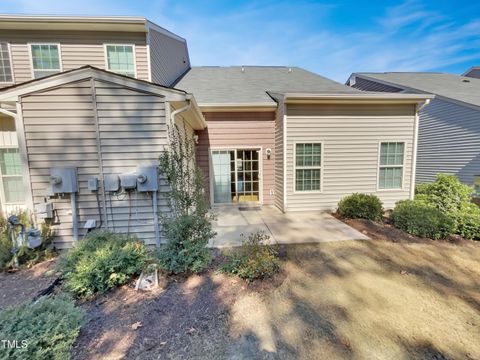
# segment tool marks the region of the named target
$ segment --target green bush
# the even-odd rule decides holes
[[[422,201],[416,200],[405,200],[397,202],[397,203],[392,213],[391,218],[394,226],[412,235],[434,239],[443,239],[452,233],[454,229],[454,223],[452,219],[433,206],[429,205]]]
[[[367,219],[375,221],[381,220],[383,215],[383,208],[382,203],[378,197],[374,195],[363,194],[359,193],[355,193],[340,200],[338,207],[337,213],[341,216],[347,218],[358,218]]]
[[[57,298],[43,298],[36,302],[23,304],[0,312],[0,340],[17,341],[18,348],[10,349],[4,347],[0,348],[0,358],[5,359],[70,359],[70,350],[76,339],[83,324],[84,314],[80,309],[76,308],[71,300],[65,297]]]
[[[77,297],[90,296],[98,292],[102,293],[116,286],[127,283],[134,276],[141,272],[149,258],[145,245],[135,237],[103,230],[98,230],[91,233],[84,239],[79,241],[74,248],[61,256],[59,260],[59,269],[65,282],[66,288]]]
[[[231,253],[227,254],[227,261],[220,266],[220,271],[229,274],[236,275],[250,282],[259,279],[267,278],[273,276],[280,268],[280,262],[278,258],[278,252],[276,247],[266,245],[270,236],[261,231],[250,234],[248,238],[242,240],[242,245],[240,249],[233,250]]]
[[[457,177],[453,175],[443,174],[437,174],[437,178],[435,182],[427,184],[421,184],[416,186],[416,199],[421,200],[435,207],[447,215],[450,213],[461,209],[464,204],[470,203],[473,192],[473,187],[461,183]]]
[[[476,204],[472,203],[467,203],[462,206],[462,208],[455,212],[452,217],[455,223],[455,233],[467,239],[480,239],[480,208]]]
[[[162,223],[165,236],[168,240],[167,244],[160,248],[156,253],[160,268],[169,273],[175,273],[200,272],[206,268],[211,262],[211,256],[209,250],[206,246],[208,242],[215,234],[212,229],[209,219],[193,213],[192,215],[183,215]]]

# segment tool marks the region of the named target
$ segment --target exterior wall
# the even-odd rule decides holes
[[[386,208],[392,208],[396,201],[409,198],[410,191],[415,112],[414,105],[287,105],[287,210],[334,210],[341,198],[354,192],[369,193],[378,195]],[[323,142],[322,192],[294,192],[294,146],[295,142]],[[383,141],[405,141],[405,149],[403,190],[378,190],[379,143]]]
[[[149,43],[150,47],[151,69],[152,74],[151,81],[165,86],[169,86],[190,68],[190,65],[187,46],[186,42],[174,39],[159,32],[152,29],[150,29],[150,38]]]
[[[24,82],[32,79],[32,71],[28,43],[39,42],[60,43],[60,56],[63,71],[74,69],[86,65],[91,65],[99,68],[106,69],[106,64],[104,46],[105,43],[135,44],[137,78],[143,80],[149,80],[147,48],[145,33],[114,32],[56,31],[45,31],[3,30],[0,34],[0,42],[4,41],[10,43],[10,49],[14,72],[14,79],[16,83]],[[0,84],[1,88],[10,84]]]
[[[65,85],[22,97],[21,102],[34,205],[44,201],[45,191],[49,186],[50,167],[71,166],[77,167],[79,190],[77,197],[77,205],[80,238],[85,232],[83,228],[86,219],[100,219],[99,211],[104,225],[117,232],[130,232],[150,244],[154,244],[153,210],[152,197],[141,193],[122,196],[103,194],[103,183],[100,183],[99,198],[97,203],[96,195],[87,189],[87,182],[90,177],[95,176],[101,179],[102,175],[134,172],[137,165],[158,164],[158,157],[167,142],[164,98],[151,94],[123,88],[115,84],[87,79],[80,82]],[[67,248],[72,245],[72,231],[70,197],[66,195],[63,199],[53,198],[57,218],[54,226],[56,247]],[[158,199],[161,211],[169,211],[162,193],[168,189],[163,182]]]
[[[473,69],[466,74],[464,75],[468,77],[479,78],[480,80],[480,68],[475,68]]]
[[[403,89],[383,84],[377,82],[364,79],[360,77],[355,77],[355,84],[351,85],[351,87],[364,91],[388,92],[399,92]]]
[[[197,133],[199,137],[197,152],[197,161],[199,166],[205,175],[207,190],[208,193],[210,181],[209,174],[209,148],[227,148],[262,147],[262,160],[263,204],[269,205],[273,205],[274,199],[275,180],[274,176],[276,156],[275,145],[275,112],[208,112],[203,114],[207,122],[207,128]],[[271,148],[273,152],[269,160],[265,154],[265,148]]]
[[[284,144],[284,130],[283,132],[284,123],[285,107],[283,103],[279,103],[276,113],[275,122],[275,154],[276,158],[275,165],[275,204],[280,210],[284,211]]]
[[[436,174],[440,172],[445,173],[456,174],[462,182],[473,185],[473,175],[480,175],[480,108],[476,109],[441,99],[435,98],[425,107],[419,113],[420,120],[419,125],[419,140],[417,156],[417,170],[416,183],[435,181]]]

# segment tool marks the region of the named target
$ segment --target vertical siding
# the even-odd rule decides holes
[[[279,104],[276,112],[275,123],[275,150],[274,150],[276,159],[275,164],[275,204],[280,210],[284,211],[284,160],[283,162],[284,154],[284,132],[283,128],[284,126],[284,122],[285,106],[283,102]]]
[[[387,209],[393,207],[396,201],[409,198],[412,158],[412,148],[414,128],[414,105],[287,105],[287,210],[319,209],[324,210],[334,210],[341,198],[354,192],[378,194]],[[323,142],[323,192],[294,192],[294,142]],[[377,190],[379,145],[381,141],[406,141],[404,176],[403,180],[404,186],[402,190]]]
[[[355,80],[355,84],[351,86],[351,87],[364,91],[388,92],[399,92],[403,89],[383,84],[377,82],[364,79],[360,77],[356,77]]]
[[[106,69],[104,47],[103,43],[114,43],[135,44],[137,79],[149,80],[146,40],[146,33],[140,33],[116,32],[54,31],[49,31],[3,30],[0,34],[0,41],[5,41],[10,43],[11,53],[14,71],[14,75],[16,83],[27,81],[32,79],[32,74],[28,43],[35,42],[43,42],[60,43],[60,47],[62,66],[64,71],[74,69],[86,65],[90,65],[104,69]]]
[[[199,137],[199,141],[197,149],[197,161],[200,168],[204,171],[207,187],[209,193],[209,148],[224,148],[261,147],[263,151],[262,155],[263,169],[262,167],[263,195],[263,204],[270,205],[274,203],[275,176],[274,174],[275,170],[276,153],[275,148],[275,112],[212,112],[203,114],[207,122],[207,127],[205,130],[198,132]],[[273,152],[269,160],[265,154],[265,148],[271,148]]]
[[[151,62],[152,82],[167,86],[169,86],[190,68],[188,51],[186,42],[174,39],[159,32],[152,29],[150,31],[150,52]]]
[[[50,166],[77,166],[79,188],[78,197],[78,212],[80,236],[84,234],[83,226],[86,220],[92,218],[99,220],[99,213],[95,194],[87,190],[87,181],[92,176],[100,177],[102,167],[104,174],[132,173],[138,164],[158,164],[158,156],[167,142],[164,99],[158,96],[123,88],[110,83],[95,81],[95,91],[100,143],[97,140],[97,128],[91,81],[86,80],[22,97],[23,117],[34,204],[43,202],[45,190],[49,185]],[[152,198],[144,194],[132,194],[131,198],[111,196],[107,195],[105,200],[99,190],[100,204],[104,227],[106,214],[111,228],[118,232],[127,232],[130,224],[130,233],[134,233],[149,244],[154,244],[153,215]],[[53,199],[58,217],[58,223],[54,226],[56,246],[60,248],[70,247],[72,243],[72,232],[70,199],[67,194],[66,199]],[[159,193],[159,203],[161,211],[167,211],[164,197]],[[106,199],[107,214],[104,213],[103,203]],[[161,192],[167,187],[162,183]],[[102,163],[98,157],[101,150]]]
[[[473,175],[480,175],[480,110],[440,99],[435,98],[425,107],[419,113],[420,120],[419,125],[419,139],[417,159],[417,171],[416,182],[418,183],[434,181],[438,172],[456,174],[462,182],[473,185]]]

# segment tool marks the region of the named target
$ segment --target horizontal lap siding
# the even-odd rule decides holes
[[[197,158],[198,164],[205,175],[208,193],[209,191],[209,148],[223,148],[230,147],[234,148],[249,147],[261,147],[263,151],[262,157],[263,165],[262,173],[263,189],[263,200],[264,204],[274,204],[274,199],[275,179],[274,175],[276,154],[275,153],[275,113],[271,112],[213,112],[204,114],[208,126],[205,130],[198,132],[199,138],[197,149]],[[265,154],[265,148],[271,148],[273,152],[269,160]]]
[[[402,91],[402,90],[403,89],[392,86],[373,81],[368,80],[360,77],[356,77],[355,80],[355,84],[352,85],[352,87],[361,90],[365,91],[386,92],[394,92],[394,93]]]
[[[190,68],[188,51],[186,42],[175,39],[152,29],[150,29],[150,51],[152,78],[152,82],[167,86],[169,86]]]
[[[28,43],[42,42],[55,43],[60,43],[61,60],[64,71],[74,69],[82,66],[89,65],[104,69],[106,68],[105,60],[104,43],[112,43],[135,44],[137,75],[137,79],[148,80],[148,62],[146,42],[146,33],[128,33],[102,32],[48,31],[2,30],[0,37],[0,42],[5,41],[10,43],[12,62],[13,60],[14,75],[16,83],[27,81],[32,79],[32,74]]]
[[[418,183],[434,181],[437,173],[448,173],[457,175],[464,183],[473,184],[473,175],[480,175],[480,107],[478,110],[436,98],[420,111],[418,156],[417,157],[417,171],[416,182]]]
[[[85,234],[83,227],[87,219],[99,219],[98,207],[95,193],[90,192],[87,187],[88,179],[92,176],[101,177],[100,165],[105,174],[133,173],[137,165],[146,164],[158,165],[158,157],[166,143],[165,103],[163,98],[127,89],[108,83],[95,81],[102,164],[100,164],[91,81],[87,80],[23,97],[22,104],[24,125],[34,204],[43,202],[45,190],[49,185],[50,167],[70,166],[77,167],[79,188],[77,201],[80,236]],[[130,199],[106,195],[107,214],[104,213],[102,190],[98,192],[104,228],[106,215],[110,228],[118,232],[130,232],[150,244],[154,244],[153,213],[152,197],[145,194],[132,194]],[[68,195],[63,199],[53,199],[58,216],[59,223],[54,226],[55,241],[57,248],[66,248],[72,246],[72,231],[70,199]],[[167,211],[166,202],[163,195],[158,195],[160,211]],[[167,189],[163,181],[161,190]]]
[[[378,194],[387,209],[393,207],[396,201],[408,198],[410,189],[414,124],[414,107],[405,105],[396,106],[354,105],[289,105],[287,111],[287,210],[305,210],[309,209],[334,210],[340,198],[355,192]],[[323,191],[306,193],[294,192],[294,142],[323,142]],[[406,141],[403,190],[377,191],[379,141]]]

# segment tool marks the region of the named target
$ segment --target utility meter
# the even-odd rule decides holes
[[[69,193],[73,193],[77,192],[77,169],[74,167],[57,167],[50,169],[50,181],[53,195],[54,194]]]

